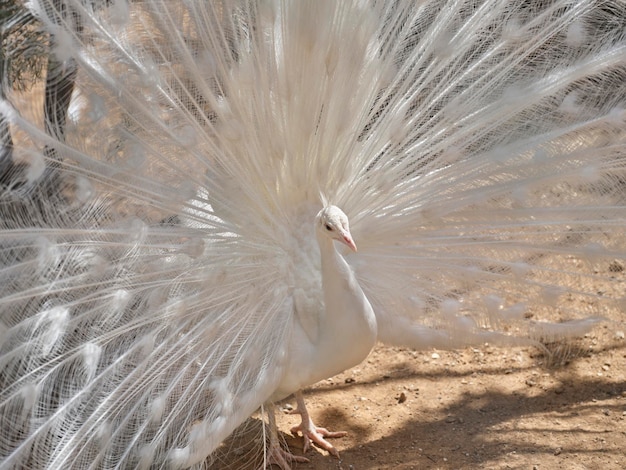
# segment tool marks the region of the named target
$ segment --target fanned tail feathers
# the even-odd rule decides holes
[[[510,2],[495,1],[299,2],[97,2],[37,0],[28,5],[53,38],[51,48],[62,67],[78,70],[64,135],[50,133],[42,121],[40,89],[21,94],[5,87],[0,111],[12,130],[12,158],[20,176],[0,192],[0,367],[0,468],[159,468],[200,466],[232,431],[268,399],[283,374],[293,306],[298,252],[317,249],[303,241],[324,198],[347,213],[359,252],[345,255],[377,315],[380,341],[420,348],[450,348],[487,342],[505,345],[539,344],[581,335],[607,312],[626,308],[623,286],[609,267],[626,259],[626,45],[623,3],[594,1]]]

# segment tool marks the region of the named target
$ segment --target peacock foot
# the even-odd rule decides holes
[[[266,454],[264,461],[259,470],[264,470],[269,469],[273,465],[277,466],[282,470],[292,470],[291,463],[307,463],[310,461],[306,457],[293,455],[292,453],[283,449],[280,444],[276,425],[274,405],[268,403],[267,411],[269,422],[269,441],[266,448]]]
[[[328,452],[339,459],[339,453],[335,447],[324,438],[334,438],[343,437],[347,435],[346,431],[334,432],[330,431],[326,428],[318,427],[314,424],[306,408],[301,391],[295,394],[297,402],[297,408],[288,414],[300,414],[302,418],[301,424],[291,428],[290,432],[297,437],[299,431],[302,435],[304,440],[303,451],[306,454],[312,443]]]
[[[267,452],[267,457],[263,465],[258,470],[267,470],[273,465],[277,466],[282,470],[292,470],[291,463],[308,463],[310,460],[304,457],[295,455],[290,452],[283,449],[278,442],[271,442],[268,447]]]
[[[309,419],[308,422],[303,419],[301,424],[292,428],[291,429],[291,433],[296,437],[300,431],[304,439],[303,452],[307,452],[312,442],[317,446],[327,451],[332,455],[339,458],[339,453],[335,447],[324,438],[331,438],[342,437],[348,434],[345,431],[335,432],[330,431],[325,428],[315,426],[313,422]]]

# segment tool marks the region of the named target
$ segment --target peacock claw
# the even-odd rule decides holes
[[[288,412],[291,414],[300,414],[302,419],[300,425],[292,427],[290,431],[294,436],[298,436],[299,431],[302,435],[304,440],[303,451],[305,454],[309,449],[312,443],[325,450],[337,458],[339,458],[339,453],[336,448],[324,438],[337,438],[346,436],[347,432],[343,431],[337,432],[332,432],[325,428],[317,427],[311,419],[305,404],[302,392],[300,390],[294,394],[297,402],[297,408]]]
[[[298,431],[302,434],[304,442],[303,451],[305,454],[309,449],[312,443],[328,452],[337,458],[339,458],[339,453],[336,448],[324,438],[334,438],[343,437],[347,435],[346,431],[335,432],[329,431],[327,428],[317,427],[309,418],[307,423],[304,419],[300,425],[292,427],[290,431],[294,436],[298,436]]]
[[[270,444],[267,454],[267,458],[264,464],[258,470],[266,470],[270,469],[272,465],[276,465],[282,470],[292,470],[291,463],[310,463],[309,459],[305,457],[295,455],[290,452],[283,449],[278,445],[274,445]]]
[[[258,470],[264,470],[269,469],[272,465],[276,465],[282,470],[292,470],[291,465],[293,463],[308,463],[310,460],[302,456],[297,456],[282,448],[279,442],[276,424],[274,407],[270,405],[267,410],[269,422],[269,441],[267,448],[266,457],[263,464]]]

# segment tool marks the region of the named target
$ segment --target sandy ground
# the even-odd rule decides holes
[[[349,432],[347,436],[332,441],[342,456],[339,460],[316,448],[305,453],[310,462],[294,465],[294,470],[313,469],[365,470],[382,469],[515,469],[539,470],[558,469],[626,469],[626,320],[623,313],[615,312],[615,317],[595,329],[570,347],[566,363],[549,358],[534,348],[497,348],[489,345],[457,351],[418,351],[378,346],[361,366],[307,389],[305,397],[314,421],[321,426]],[[259,468],[261,456],[260,420],[254,419],[247,424],[252,431],[240,441],[229,444],[231,457],[214,464],[211,468],[228,469]],[[302,438],[293,438],[288,430],[299,422],[299,417],[279,410],[276,415],[281,436],[294,454],[302,455]],[[292,398],[281,405],[284,410],[296,405]],[[556,350],[556,357],[563,357],[563,351]]]

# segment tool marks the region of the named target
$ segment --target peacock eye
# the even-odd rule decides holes
[[[329,224],[325,224],[325,227],[327,231],[332,231],[333,229],[331,225]]]

